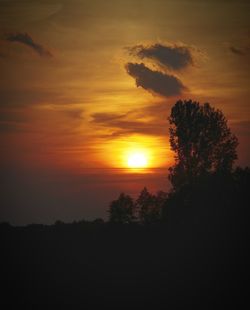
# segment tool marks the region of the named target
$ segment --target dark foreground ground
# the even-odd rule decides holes
[[[172,215],[171,222],[161,225],[144,227],[136,225],[128,225],[116,226],[108,224],[96,223],[59,224],[51,226],[32,225],[25,227],[12,227],[5,224],[0,225],[1,239],[1,257],[3,261],[1,265],[1,304],[5,306],[1,309],[11,309],[23,305],[28,309],[36,309],[39,305],[47,309],[54,305],[65,306],[69,309],[94,309],[98,306],[102,307],[113,306],[117,309],[124,308],[131,309],[146,306],[150,309],[157,309],[162,306],[167,309],[185,308],[189,306],[201,309],[213,309],[233,305],[241,310],[243,303],[248,302],[249,288],[249,258],[248,254],[249,240],[248,218],[239,211],[229,213],[225,210],[217,213],[212,208],[201,212],[194,210],[177,210],[178,215]]]

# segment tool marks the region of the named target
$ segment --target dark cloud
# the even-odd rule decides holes
[[[193,65],[193,59],[192,54],[190,48],[185,46],[171,45],[153,44],[155,45],[148,46],[138,45],[128,49],[131,55],[137,56],[141,59],[147,58],[154,61],[162,67],[172,70],[180,70],[185,68],[189,66],[189,65]]]
[[[22,33],[19,32],[15,33],[9,33],[5,35],[5,39],[10,42],[17,42],[25,45],[31,48],[38,54],[42,57],[51,57],[53,56],[50,51],[49,51],[44,47],[40,44],[34,41],[31,36],[26,33]]]
[[[125,67],[127,71],[127,73],[135,79],[137,87],[141,87],[149,91],[154,93],[165,97],[169,97],[173,96],[180,95],[186,88],[179,79],[174,76],[158,71],[154,71],[145,66],[142,62],[141,64],[135,63],[127,63]]]
[[[247,58],[250,54],[250,43],[248,42],[246,42],[246,43],[239,47],[240,46],[232,46],[234,45],[229,46],[229,50],[232,51],[230,52],[238,56],[247,56]]]
[[[237,47],[231,46],[229,48],[232,53],[238,55],[244,55],[247,53],[242,49]]]

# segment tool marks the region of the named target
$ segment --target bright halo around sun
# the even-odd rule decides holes
[[[142,152],[136,152],[128,155],[128,157],[127,164],[129,168],[139,169],[143,168],[147,168],[148,166],[148,159],[146,154]]]

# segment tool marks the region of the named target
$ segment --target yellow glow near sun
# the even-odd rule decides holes
[[[166,167],[166,163],[173,163],[173,157],[169,150],[167,143],[165,138],[135,134],[129,136],[119,137],[105,144],[105,148],[100,152],[100,158],[105,161],[107,165],[113,168],[122,169],[121,171],[125,173],[151,173],[156,168]]]
[[[129,153],[127,163],[129,168],[146,168],[148,165],[148,159],[146,154],[142,152],[135,152],[130,154]]]

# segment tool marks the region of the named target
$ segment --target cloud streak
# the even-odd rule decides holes
[[[136,109],[123,114],[115,113],[95,113],[91,115],[92,119],[92,123],[102,127],[110,129],[112,133],[105,135],[105,139],[106,137],[113,138],[135,134],[139,134],[153,136],[165,136],[166,138],[167,133],[166,122],[167,108],[166,104],[159,105],[161,106],[154,105],[146,107],[142,109]],[[150,120],[144,116],[151,112],[152,116]]]
[[[248,51],[249,53],[250,48],[241,48],[233,46],[230,46],[229,48],[232,53],[239,56],[243,56],[247,55]]]
[[[183,92],[186,88],[178,78],[172,75],[171,75],[157,71],[152,70],[147,67],[142,63],[138,64],[139,63],[127,63],[125,67],[128,74],[135,79],[137,87],[141,87],[150,92],[164,97],[169,97],[179,95]]]
[[[163,130],[163,127],[158,125],[157,122],[145,122],[133,120],[129,120],[124,117],[117,115],[117,119],[113,119],[107,120],[109,116],[108,112],[107,114],[102,121],[100,119],[97,122],[100,125],[107,128],[112,128],[114,129],[112,133],[108,135],[109,137],[114,138],[122,136],[125,136],[133,134],[138,134],[154,136],[167,136],[167,131],[165,127]],[[92,116],[93,118],[93,122],[96,123],[96,115],[94,113]]]
[[[137,45],[128,49],[130,55],[139,57],[141,59],[148,59],[152,60],[157,63],[161,67],[170,70],[176,71],[184,69],[189,66],[193,64],[193,57],[190,48],[185,46],[156,44],[149,46]]]
[[[16,33],[9,33],[5,35],[5,39],[9,42],[15,42],[20,43],[27,46],[37,53],[39,56],[44,57],[53,57],[53,56],[50,51],[48,51],[45,47],[38,43],[34,41],[30,35],[26,33],[22,33],[18,32]]]

